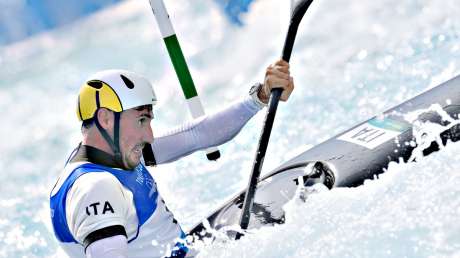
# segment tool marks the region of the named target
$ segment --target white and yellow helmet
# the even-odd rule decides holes
[[[157,99],[152,86],[148,80],[144,77],[132,72],[124,70],[105,70],[94,74],[87,79],[80,89],[76,111],[79,120],[84,121],[93,118],[98,108],[106,108],[115,112],[119,112],[144,105],[156,105]]]

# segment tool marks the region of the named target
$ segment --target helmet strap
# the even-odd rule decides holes
[[[124,168],[124,165],[122,161],[122,157],[121,155],[119,142],[120,128],[120,116],[121,112],[114,112],[114,137],[113,141],[107,132],[101,125],[98,120],[97,115],[95,117],[95,123],[99,131],[108,144],[112,150],[114,154],[114,158],[115,162],[123,168]]]
[[[120,118],[121,112],[114,112],[115,117],[114,118],[114,144],[115,148],[114,153],[115,160],[120,163],[121,166],[124,167],[122,160],[121,152],[120,147],[119,141],[120,131]]]

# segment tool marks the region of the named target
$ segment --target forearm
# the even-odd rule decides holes
[[[152,145],[153,151],[158,164],[170,162],[192,153],[198,150],[213,146],[217,146],[226,142],[233,138],[242,128],[261,108],[249,96],[216,113],[205,116],[194,120],[156,137]]]

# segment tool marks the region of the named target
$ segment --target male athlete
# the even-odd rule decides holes
[[[281,100],[286,101],[294,88],[293,80],[290,76],[288,62],[279,60],[267,68],[263,84],[257,84],[251,88],[249,96],[217,113],[202,117],[171,131],[167,134],[154,138],[151,126],[153,116],[152,107],[157,100],[151,84],[143,77],[131,72],[122,70],[110,70],[99,72],[90,77],[82,86],[79,93],[76,113],[82,124],[82,141],[69,158],[63,171],[52,190],[50,197],[51,217],[55,235],[64,251],[71,257],[104,258],[153,257],[186,257],[188,249],[184,241],[185,234],[171,212],[169,211],[157,189],[155,181],[143,164],[143,148],[157,164],[174,161],[195,151],[222,144],[233,138],[252,116],[267,104],[271,88],[278,87],[283,89]]]

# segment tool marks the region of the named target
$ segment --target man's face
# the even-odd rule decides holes
[[[153,139],[153,132],[150,123],[153,118],[153,114],[151,110],[145,108],[141,110],[131,109],[122,112],[120,120],[120,147],[122,155],[122,160],[126,168],[132,169],[139,165],[142,154],[142,149],[146,143],[152,143]]]

